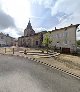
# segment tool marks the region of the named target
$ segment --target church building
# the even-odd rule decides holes
[[[32,27],[30,21],[30,19],[28,23],[28,24],[24,31],[24,36],[18,38],[18,46],[29,47],[41,47],[43,39],[43,34],[47,31],[44,31],[36,33],[35,32]]]
[[[35,32],[32,28],[30,21],[30,19],[28,23],[28,24],[25,30],[24,31],[24,36],[31,36],[35,34]]]
[[[76,24],[74,25],[72,24],[66,27],[58,29],[55,27],[55,30],[50,31],[46,32],[48,31],[44,31],[36,33],[35,32],[32,27],[30,21],[30,19],[28,23],[28,24],[25,30],[24,31],[24,36],[18,38],[18,44],[19,46],[30,47],[36,47],[34,48],[38,47],[42,47],[42,41],[45,40],[45,39],[48,34],[49,37],[52,41],[51,45],[50,43],[51,48],[55,49],[59,49],[61,52],[66,53],[72,53],[77,51],[76,36],[76,34],[78,27],[80,24]]]

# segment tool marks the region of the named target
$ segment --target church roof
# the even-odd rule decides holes
[[[27,29],[32,29],[31,23],[30,22],[30,18],[27,26]]]

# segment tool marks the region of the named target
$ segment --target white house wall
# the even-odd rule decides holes
[[[12,46],[15,40],[13,40],[15,39],[2,33],[0,33],[0,46]]]
[[[47,33],[43,35],[44,40],[45,38],[45,37],[48,33],[49,38],[53,41],[52,42],[51,46],[53,46],[65,48],[70,48],[71,51],[76,50],[76,28],[77,30],[76,26],[72,26],[74,27],[67,27],[67,29],[64,28],[52,31]]]

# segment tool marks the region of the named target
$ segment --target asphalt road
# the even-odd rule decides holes
[[[10,56],[12,57],[0,55],[0,92],[80,92],[80,80],[78,80],[63,73],[54,69],[51,69],[46,66],[38,64],[38,63],[22,58],[14,57]]]

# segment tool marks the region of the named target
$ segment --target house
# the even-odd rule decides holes
[[[34,48],[39,47],[43,46],[42,45],[43,37],[44,32],[45,33],[45,31],[43,32],[35,33],[34,35],[28,36],[23,36],[18,38],[18,46],[29,47],[36,47]]]
[[[77,44],[76,43],[76,31],[79,25],[80,24],[73,25],[71,24],[70,26],[58,29],[57,30],[55,26],[55,30],[49,31],[43,35],[43,39],[45,39],[46,35],[48,35],[48,37],[52,40],[51,47],[57,48],[61,50],[62,52],[67,53],[71,53],[75,51],[76,51]]]
[[[41,47],[42,45],[43,40],[45,39],[46,35],[48,35],[48,36],[52,41],[51,45],[50,43],[51,48],[59,49],[61,51],[65,53],[69,53],[76,52],[77,45],[76,42],[76,31],[79,25],[79,24],[74,25],[72,24],[69,26],[62,28],[58,29],[57,30],[55,26],[55,30],[50,31],[46,32],[48,31],[44,31],[36,33],[35,32],[32,27],[30,21],[30,19],[28,23],[28,24],[25,30],[24,31],[24,36],[18,38],[18,46],[31,47]]]
[[[8,35],[10,34],[5,35],[7,34],[3,34],[1,31],[0,36],[0,47],[3,46],[12,46],[14,42],[15,38],[14,38],[10,36]]]

